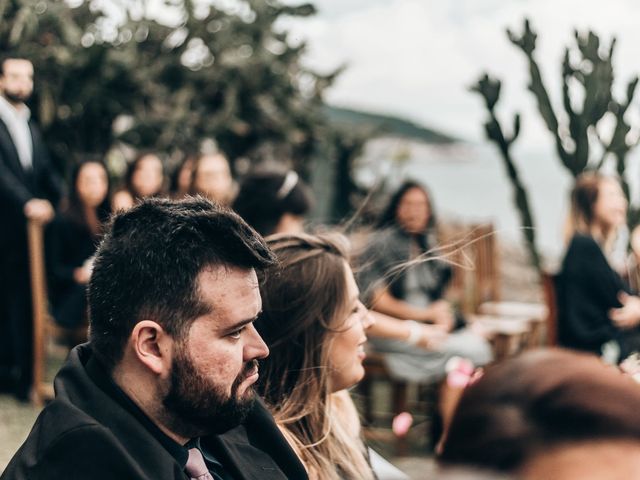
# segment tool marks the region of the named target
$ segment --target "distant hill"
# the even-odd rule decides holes
[[[395,116],[372,113],[331,106],[326,106],[325,111],[331,123],[337,126],[353,128],[359,128],[365,130],[372,131],[374,136],[388,135],[404,137],[421,141],[427,143],[444,144],[458,142],[460,140],[445,134],[419,125],[415,123]]]

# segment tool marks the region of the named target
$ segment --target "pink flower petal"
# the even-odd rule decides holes
[[[402,412],[395,417],[392,422],[392,430],[395,435],[400,438],[406,436],[413,422],[413,418],[411,414],[407,412]]]

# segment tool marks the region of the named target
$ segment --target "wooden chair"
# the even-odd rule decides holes
[[[48,307],[47,282],[44,241],[44,226],[40,223],[32,221],[27,224],[32,298],[33,336],[33,377],[32,400],[34,404],[40,405],[54,397],[53,385],[47,381],[47,366],[53,355],[56,361],[62,361],[72,346],[86,341],[87,333],[86,324],[75,328],[66,328],[57,325],[50,313]]]
[[[545,303],[547,307],[546,328],[546,345],[550,346],[554,346],[558,345],[558,316],[557,297],[556,288],[557,290],[558,275],[547,272],[544,272],[542,276],[542,281]]]
[[[521,302],[485,302],[478,307],[478,314],[487,315],[500,317],[507,321],[522,322],[527,325],[528,331],[523,347],[532,348],[543,344],[543,332],[548,315],[548,308],[545,304]]]
[[[481,329],[488,334],[494,354],[494,361],[498,362],[517,354],[526,346],[531,330],[529,322],[526,317],[506,317],[498,315],[488,315],[473,315],[469,317],[470,322],[478,324]]]
[[[462,311],[467,314],[476,313],[479,305],[487,301],[497,301],[499,297],[499,281],[500,277],[496,253],[495,234],[493,224],[489,223],[462,225],[453,224],[443,227],[440,240],[442,247],[442,254],[453,264],[453,274],[449,294],[453,302],[458,304]]]
[[[368,352],[364,362],[365,376],[357,386],[357,391],[360,395],[365,423],[365,433],[373,438],[382,436],[378,434],[373,434],[370,427],[375,423],[377,417],[374,406],[374,391],[376,382],[383,382],[389,386],[391,392],[389,416],[393,418],[402,412],[418,413],[419,417],[428,418],[432,416],[431,407],[435,408],[435,402],[431,401],[429,388],[436,384],[417,385],[418,395],[422,401],[422,407],[419,412],[416,412],[416,403],[409,401],[410,382],[396,379],[391,376],[387,368],[382,354],[374,352]],[[406,437],[396,437],[391,431],[383,436],[387,441],[392,441],[394,445],[396,456],[405,456],[408,452],[408,441]]]

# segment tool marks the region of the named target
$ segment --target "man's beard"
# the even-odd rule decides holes
[[[31,94],[24,94],[5,90],[3,93],[4,97],[11,103],[25,103],[31,96]]]
[[[252,388],[248,389],[240,399],[238,396],[238,387],[247,378],[247,374],[257,366],[257,360],[247,362],[231,387],[231,394],[227,397],[223,388],[203,376],[198,370],[189,354],[184,347],[180,345],[173,360],[169,389],[163,400],[167,422],[173,431],[189,438],[210,434],[216,434],[225,432],[241,424],[246,418],[254,404],[255,394]]]

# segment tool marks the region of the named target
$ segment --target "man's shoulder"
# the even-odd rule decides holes
[[[2,476],[2,480],[45,479],[73,479],[77,478],[106,479],[124,478],[133,480],[140,479],[173,479],[182,478],[183,474],[175,462],[167,455],[158,455],[156,451],[148,446],[141,446],[141,451],[133,451],[131,446],[122,440],[112,429],[98,421],[68,402],[56,400],[46,407],[38,418],[27,439],[15,455]]]
[[[112,441],[108,440],[109,431],[93,419],[67,402],[54,400],[39,415],[28,437],[11,461],[4,473],[2,479],[45,478],[63,478],[59,475],[69,474],[80,466],[84,467],[95,460],[98,455],[87,455],[87,452],[103,452],[99,455],[111,456],[109,445]],[[84,451],[84,455],[76,456],[80,450]]]
[[[75,434],[88,433],[94,431],[98,431],[104,428],[95,420],[66,401],[55,400],[45,407],[38,417],[25,443],[26,444],[36,441],[39,448],[46,448],[71,434]]]

